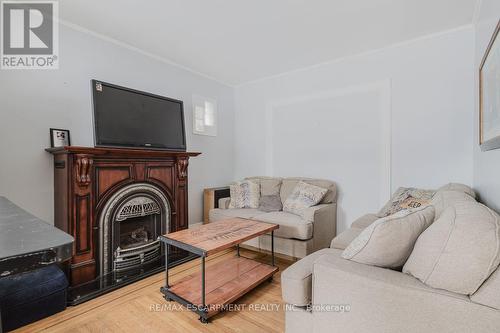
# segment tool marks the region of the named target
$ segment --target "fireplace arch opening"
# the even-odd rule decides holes
[[[99,239],[101,243],[99,265],[101,274],[126,272],[152,262],[159,261],[164,253],[162,246],[158,240],[158,236],[169,232],[168,228],[171,216],[171,208],[167,196],[156,186],[146,183],[135,183],[127,186],[115,192],[107,201],[103,207],[99,219]]]

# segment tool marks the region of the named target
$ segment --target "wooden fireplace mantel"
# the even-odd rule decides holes
[[[54,216],[55,226],[73,236],[75,240],[73,248],[74,252],[69,269],[70,285],[75,286],[99,277],[99,250],[101,245],[99,239],[99,218],[102,208],[112,195],[124,187],[136,183],[145,183],[153,185],[161,191],[169,201],[170,207],[169,232],[188,228],[188,172],[189,158],[201,154],[196,152],[168,151],[140,149],[110,148],[99,148],[72,146],[45,149],[54,156],[54,202],[55,212]]]
[[[55,154],[81,154],[92,155],[102,157],[106,156],[110,157],[147,158],[157,158],[180,157],[194,157],[202,154],[198,152],[168,151],[164,150],[137,149],[121,148],[84,147],[80,146],[63,146],[65,147],[47,148],[46,151]]]

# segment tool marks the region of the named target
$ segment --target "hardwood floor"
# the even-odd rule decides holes
[[[283,302],[281,296],[280,274],[282,270],[289,266],[292,262],[277,257],[277,264],[280,270],[274,277],[273,282],[265,282],[238,300],[234,305],[240,309],[221,313],[211,318],[211,322],[207,324],[200,323],[196,314],[182,307],[178,303],[165,301],[159,290],[164,283],[165,275],[161,273],[74,307],[69,307],[63,312],[16,330],[15,332],[145,332],[284,332],[284,319]],[[197,271],[199,267],[199,260],[194,260],[170,270],[170,280],[173,285],[178,280]],[[227,250],[207,258],[207,271],[214,264],[227,260],[235,256],[235,251]],[[269,262],[268,255],[242,249],[241,254],[247,257]]]

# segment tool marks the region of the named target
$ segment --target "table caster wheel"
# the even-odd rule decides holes
[[[200,316],[199,321],[200,319],[200,322],[204,324],[208,324],[208,318],[205,318]]]

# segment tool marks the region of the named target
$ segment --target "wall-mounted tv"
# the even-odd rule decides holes
[[[174,150],[179,151],[185,151],[186,147],[183,102],[178,100],[131,89],[96,80],[92,80],[94,119],[94,135],[96,147],[113,147]]]

